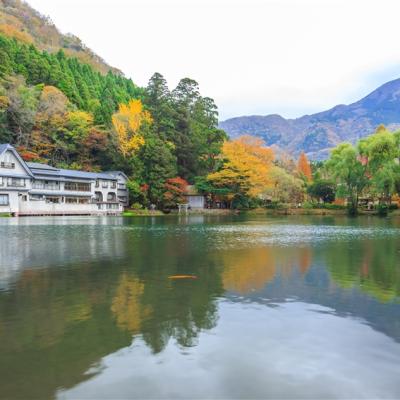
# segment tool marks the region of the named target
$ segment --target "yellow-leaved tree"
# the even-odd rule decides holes
[[[141,132],[141,127],[146,123],[150,124],[152,120],[151,114],[143,108],[142,102],[138,99],[131,99],[128,104],[120,104],[118,111],[112,117],[113,126],[117,135],[119,147],[120,150],[125,157],[131,155],[145,143],[144,138]]]
[[[265,147],[265,143],[261,139],[247,135],[234,140],[224,142],[222,149],[222,153],[223,165],[220,171],[209,174],[207,178],[214,186],[230,189],[233,194],[242,194],[255,197],[264,192],[267,187],[271,185],[269,174],[274,158],[274,154],[271,148]]]

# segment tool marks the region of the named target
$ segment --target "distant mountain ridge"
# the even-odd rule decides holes
[[[297,154],[303,150],[312,159],[323,159],[327,157],[331,148],[344,141],[353,143],[374,131],[378,125],[383,124],[390,129],[400,129],[400,78],[384,84],[362,99],[349,105],[338,105],[326,111],[293,119],[286,119],[279,115],[275,114],[263,116],[245,116],[233,118],[220,122],[220,127],[226,131],[230,137],[234,138],[247,133],[261,138],[269,145],[274,145],[287,152]]]

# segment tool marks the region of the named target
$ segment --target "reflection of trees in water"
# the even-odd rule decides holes
[[[143,317],[151,312],[151,308],[143,309],[140,304],[140,299],[144,289],[144,284],[137,279],[129,276],[124,272],[121,276],[115,295],[112,301],[111,310],[115,315],[118,327],[128,331],[133,334],[139,333]]]
[[[281,247],[258,247],[254,248],[247,248],[220,252],[219,256],[222,257],[223,266],[222,275],[223,284],[225,289],[242,295],[263,289],[267,283],[271,281],[278,275],[288,278],[294,271],[299,270],[301,274],[305,274],[308,270],[311,264],[312,258],[312,250],[308,247],[290,249]]]
[[[22,272],[15,286],[8,291],[0,293],[0,373],[2,384],[2,396],[9,398],[46,398],[53,397],[58,388],[69,388],[89,378],[85,372],[105,356],[131,344],[133,335],[141,335],[153,352],[161,351],[172,337],[182,346],[193,346],[200,331],[215,326],[217,318],[216,298],[223,293],[219,271],[212,262],[196,253],[195,244],[183,244],[174,252],[170,250],[171,242],[157,245],[151,240],[146,244],[142,242],[132,243],[123,261],[117,260],[59,268],[27,269]],[[198,275],[198,280],[182,281],[170,281],[167,276],[187,272]]]
[[[5,398],[52,398],[57,388],[62,387],[69,388],[89,378],[85,373],[89,367],[106,355],[130,343],[129,336],[117,328],[110,317],[107,287],[113,276],[106,269],[96,270],[90,266],[84,266],[75,270],[57,269],[25,270],[13,290],[0,294],[0,370],[2,394]],[[95,275],[101,275],[101,280],[95,279]]]
[[[394,300],[400,296],[400,272],[398,240],[394,238],[385,238],[378,242],[366,240],[352,242],[350,247],[347,243],[336,243],[329,246],[326,250],[325,255],[326,264],[334,281],[342,287],[347,288],[357,287],[358,289],[371,295],[381,301],[385,302]]]

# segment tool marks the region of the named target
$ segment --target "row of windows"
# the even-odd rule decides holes
[[[0,194],[0,206],[7,206],[9,203],[9,198],[8,194]]]
[[[91,185],[90,183],[80,182],[65,182],[64,188],[65,190],[76,191],[83,191],[90,192],[91,190]]]
[[[21,178],[7,177],[9,178],[4,177],[0,177],[0,186],[15,187],[25,187],[25,179]]]
[[[9,162],[3,161],[1,162],[0,163],[0,168],[15,169],[15,163],[13,162]]]
[[[56,181],[49,181],[39,180],[37,181],[33,181],[32,185],[32,189],[60,190],[60,182]],[[66,190],[91,192],[91,183],[81,182],[69,182],[65,182],[64,189]],[[0,177],[0,186],[15,187],[25,187],[25,179],[21,178],[16,178],[10,177],[8,178],[4,177]],[[112,182],[110,188],[116,188],[116,182]]]
[[[48,203],[59,204],[64,202],[67,204],[89,204],[90,202],[90,198],[86,197],[70,197],[64,196],[66,197],[56,196],[47,196],[33,194],[29,196],[29,200],[34,201],[39,201],[44,200]],[[22,198],[23,201],[27,201],[27,197],[25,194]]]
[[[29,196],[29,201],[39,201],[44,200],[48,203],[59,204],[63,202],[67,204],[90,204],[90,198],[86,197],[72,197],[50,196],[46,196],[33,194]],[[0,194],[0,206],[5,206],[9,205],[9,194]],[[115,193],[109,193],[107,199],[109,201],[115,201]],[[118,208],[118,204],[108,204],[105,206],[109,209]],[[21,197],[23,201],[27,201],[28,197],[25,195]]]
[[[95,185],[96,188],[99,188],[101,182],[101,187],[104,188],[108,188],[109,184],[109,182],[108,181],[104,181],[96,180]],[[110,184],[110,188],[116,188],[117,183],[115,181],[111,181]]]

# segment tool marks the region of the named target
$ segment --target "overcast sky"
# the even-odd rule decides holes
[[[219,106],[221,119],[242,115],[278,113],[286,117],[294,117],[323,110],[339,103],[349,103],[357,100],[385,82],[400,77],[400,56],[399,33],[400,0],[27,0],[32,6],[52,19],[62,32],[70,32],[80,37],[84,43],[105,59],[110,64],[120,69],[137,84],[145,85],[153,72],[158,71],[166,77],[172,89],[181,77],[191,77],[199,82],[202,94],[213,97]]]

